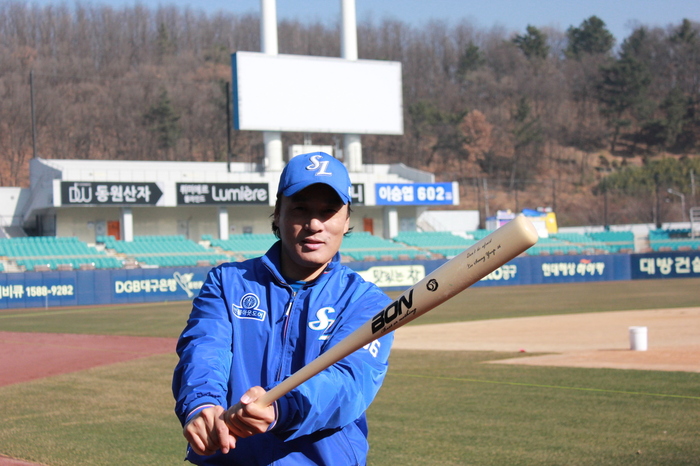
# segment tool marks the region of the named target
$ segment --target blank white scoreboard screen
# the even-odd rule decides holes
[[[400,62],[369,60],[347,60],[339,58],[290,55],[271,55],[253,52],[237,52],[232,55],[234,128],[240,130],[335,133],[342,134],[374,134],[403,135],[402,71]]]

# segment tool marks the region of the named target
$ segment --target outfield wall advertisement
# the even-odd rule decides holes
[[[631,262],[631,279],[652,279],[673,278],[700,277],[700,251],[687,251],[685,252],[672,252],[641,254],[634,254],[630,256]]]
[[[0,274],[0,309],[13,308],[30,308],[155,302],[191,300],[195,297],[201,287],[209,269],[204,267],[181,267],[176,269],[172,268],[150,269],[40,272],[10,273]]]
[[[210,268],[206,267],[179,267],[175,268],[7,273],[0,273],[0,309],[118,304],[192,300],[198,293]],[[473,286],[498,286],[543,284],[693,277],[700,278],[700,251],[640,254],[549,256],[527,256],[514,259],[493,272]],[[386,291],[401,291],[413,285],[442,265],[446,260],[420,261],[354,262],[347,265]]]

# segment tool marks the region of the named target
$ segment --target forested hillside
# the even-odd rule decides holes
[[[358,22],[359,58],[400,61],[403,67],[405,135],[362,137],[365,163],[401,163],[435,173],[438,181],[460,181],[462,209],[480,209],[483,217],[498,210],[552,206],[562,225],[682,221],[681,204],[687,209],[700,201],[700,24],[687,19],[662,29],[640,25],[626,38],[613,37],[602,20],[593,16],[565,30],[529,26],[523,31],[478,28],[469,22],[432,22],[419,29],[391,19]],[[163,7],[153,10],[138,5],[119,9],[78,3],[73,6],[37,7],[11,0],[0,6],[0,186],[28,186],[28,162],[34,153],[43,158],[83,159],[219,161],[227,158],[226,86],[231,80],[230,55],[234,51],[260,51],[259,17],[224,14],[208,15],[195,10]],[[279,22],[279,53],[340,57],[340,24]],[[257,163],[263,158],[261,133],[233,131],[230,145],[234,160]],[[343,144],[339,135],[311,134],[313,144]],[[303,143],[305,134],[283,134],[284,144]],[[35,107],[35,141],[32,130],[32,99]]]

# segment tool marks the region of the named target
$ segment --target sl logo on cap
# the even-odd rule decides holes
[[[332,176],[332,172],[327,172],[328,165],[331,162],[327,160],[323,160],[323,156],[319,155],[315,155],[309,158],[313,164],[307,166],[305,170],[313,171],[317,171],[316,176]]]

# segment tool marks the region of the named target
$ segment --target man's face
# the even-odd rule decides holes
[[[308,281],[317,277],[340,249],[343,237],[349,228],[349,214],[348,205],[344,204],[332,188],[324,184],[314,184],[289,197],[282,196],[279,205],[274,214],[274,221],[278,228],[282,246],[281,264],[282,272],[286,279]]]

